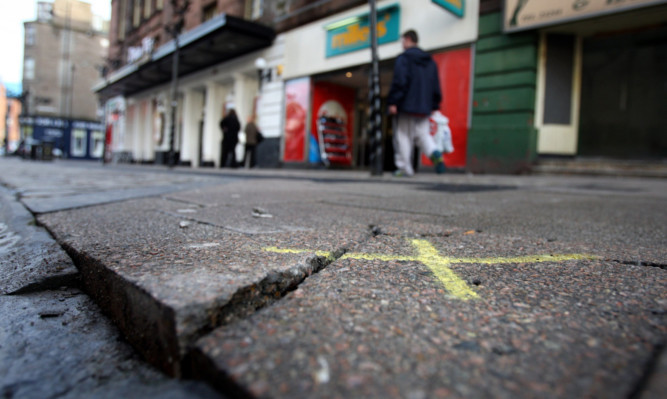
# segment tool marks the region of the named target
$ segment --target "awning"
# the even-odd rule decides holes
[[[275,33],[271,28],[224,14],[222,14],[181,35],[178,37],[180,57],[179,68],[179,78],[211,66],[260,49],[270,46],[275,38]],[[97,93],[103,100],[120,95],[127,96],[170,81],[172,77],[172,69],[173,55],[176,47],[173,39],[160,47],[142,61],[127,65],[112,73],[102,82],[93,87],[93,91]]]

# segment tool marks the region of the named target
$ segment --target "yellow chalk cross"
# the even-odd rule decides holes
[[[436,248],[426,240],[415,239],[410,242],[416,248],[417,256],[408,256],[362,253],[346,253],[340,259],[378,260],[385,261],[409,261],[420,262],[427,266],[444,286],[450,294],[459,299],[465,300],[478,298],[478,294],[471,289],[467,284],[450,269],[450,264],[464,264],[468,263],[487,264],[530,263],[546,262],[550,261],[585,260],[597,259],[596,256],[585,254],[539,255],[533,255],[514,257],[470,258],[457,258],[441,256]],[[296,254],[301,253],[313,253],[333,260],[333,253],[328,251],[315,251],[304,249],[283,249],[275,247],[265,247],[265,252]]]

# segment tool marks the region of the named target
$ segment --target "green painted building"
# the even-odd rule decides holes
[[[479,35],[475,50],[471,119],[468,140],[466,169],[476,173],[527,173],[539,160],[554,157],[570,159],[583,158],[631,159],[650,162],[667,160],[667,91],[667,22],[667,1],[645,0],[589,0],[585,1],[557,0],[546,2],[519,0],[482,0],[480,4]]]

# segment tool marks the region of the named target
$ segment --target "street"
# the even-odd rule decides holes
[[[0,288],[0,390],[3,398],[108,397],[200,398],[217,397],[307,398],[496,398],[665,397],[667,374],[664,348],[667,337],[667,181],[661,179],[572,176],[512,176],[418,173],[414,178],[372,177],[365,171],[262,169],[244,170],[190,169],[68,161],[38,162],[0,157]]]

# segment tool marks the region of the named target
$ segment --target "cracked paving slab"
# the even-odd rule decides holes
[[[464,299],[457,296],[425,262],[411,259],[420,250],[412,243],[417,229],[408,234],[380,235],[344,255],[279,302],[235,324],[218,329],[198,342],[193,367],[213,384],[240,396],[275,398],[417,397],[422,398],[457,397],[544,398],[593,397],[625,398],[632,390],[652,352],[667,335],[667,274],[659,268],[620,265],[599,259],[544,260],[540,261],[495,259],[497,263],[456,263],[471,256],[482,258],[517,258],[537,253],[558,253],[557,244],[526,239],[507,242],[502,236],[453,231],[449,235],[427,237],[439,256],[450,260],[444,263],[477,297]],[[296,252],[284,252],[286,258],[298,256]],[[478,247],[472,254],[469,248],[476,243]]]

